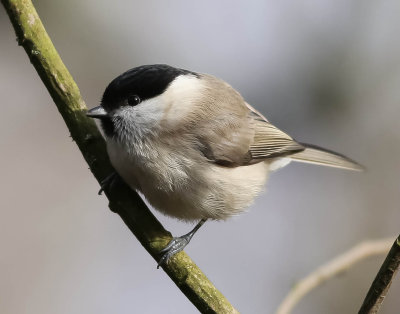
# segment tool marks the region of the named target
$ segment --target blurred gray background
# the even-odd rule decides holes
[[[58,51],[77,82],[89,108],[98,105],[104,89],[112,79],[127,69],[143,64],[162,63],[212,74],[226,80],[275,124],[299,140],[323,146],[348,155],[366,166],[369,170],[362,174],[294,163],[272,175],[266,190],[246,214],[226,222],[210,222],[201,229],[186,251],[233,304],[243,313],[272,313],[296,281],[327,261],[361,241],[396,235],[400,229],[400,109],[400,2],[396,0],[282,1],[117,1],[37,0],[35,5]],[[14,32],[2,6],[0,12],[0,85],[1,97],[0,134],[1,159],[0,256],[0,313],[197,313],[195,309],[145,251],[116,214],[108,210],[106,197],[96,195],[99,187],[86,165],[48,94],[22,48],[17,46]],[[301,301],[293,313],[356,313],[382,261],[384,256],[370,259],[320,287]],[[400,278],[396,278],[380,313],[399,313]],[[192,226],[155,214],[176,235],[186,233]]]

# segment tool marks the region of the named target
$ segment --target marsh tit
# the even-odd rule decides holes
[[[344,156],[316,146],[298,142],[272,124],[259,112],[246,102],[238,92],[225,82],[213,76],[157,64],[136,67],[115,78],[107,87],[102,98],[101,105],[88,111],[87,116],[100,119],[106,139],[109,158],[119,176],[133,189],[141,192],[153,207],[166,215],[187,221],[199,221],[195,228],[185,236],[173,238],[162,253],[159,265],[184,248],[194,234],[207,219],[223,220],[243,212],[262,190],[270,172],[288,164],[291,160],[353,170],[362,170],[361,166]],[[112,175],[104,184],[111,182]]]

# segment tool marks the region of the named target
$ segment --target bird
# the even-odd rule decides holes
[[[197,231],[207,220],[224,220],[244,212],[263,189],[270,173],[294,161],[309,163],[351,170],[364,170],[361,165],[341,154],[313,145],[298,142],[268,121],[266,117],[244,100],[240,93],[224,81],[212,75],[199,73],[162,64],[141,65],[128,70],[111,81],[104,91],[100,105],[86,112],[88,117],[99,119],[106,141],[109,158],[116,171],[102,181],[102,190],[107,189],[119,177],[132,189],[142,193],[151,205],[163,214],[188,222],[197,222],[193,230],[182,236],[173,238],[161,252],[158,268],[186,246]]]

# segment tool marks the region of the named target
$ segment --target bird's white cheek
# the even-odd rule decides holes
[[[138,105],[134,107],[124,107],[118,112],[114,121],[115,124],[120,133],[124,133],[129,134],[136,137],[144,137],[148,134],[156,132],[163,114],[162,107],[161,103],[155,99],[144,101]]]

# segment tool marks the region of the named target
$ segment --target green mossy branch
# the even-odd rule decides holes
[[[1,0],[14,27],[19,45],[23,46],[28,56],[54,101],[70,132],[71,136],[78,146],[95,178],[99,181],[109,175],[113,170],[107,156],[105,143],[94,122],[85,115],[87,109],[77,86],[53,45],[31,1],[27,0]],[[120,215],[124,222],[145,248],[157,261],[161,257],[156,253],[167,244],[171,238],[171,234],[167,232],[150,211],[139,196],[125,185],[121,185],[116,189],[112,189],[106,193],[110,209]],[[203,313],[237,313],[237,311],[221,293],[213,285],[204,274],[184,252],[180,252],[169,261],[168,265],[163,265],[164,270],[191,302]],[[95,190],[92,197],[96,197]]]

